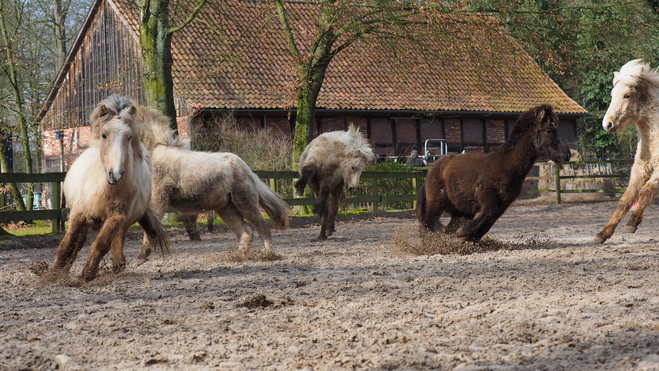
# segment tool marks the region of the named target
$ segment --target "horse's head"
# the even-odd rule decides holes
[[[358,187],[361,174],[364,169],[372,160],[370,160],[369,154],[359,149],[355,149],[349,153],[340,164],[344,182],[350,193]]]
[[[570,148],[560,139],[557,127],[559,120],[557,116],[554,112],[552,106],[548,105],[541,105],[533,109],[533,114],[535,115],[536,125],[535,145],[536,149],[540,155],[546,157],[555,162],[562,162],[569,161],[571,154]]]
[[[644,113],[644,109],[653,96],[652,91],[659,87],[659,75],[656,71],[651,71],[649,64],[644,63],[639,59],[626,63],[620,70],[620,72],[614,72],[613,84],[613,88],[611,92],[611,102],[602,122],[603,128],[608,132],[613,133],[621,130],[632,124],[637,123],[642,120]]]
[[[100,147],[101,159],[108,184],[115,185],[122,180],[126,172],[133,164],[133,156],[140,154],[140,143],[138,134],[134,127],[134,119],[136,112],[136,107],[126,98],[113,95],[99,104],[94,110],[90,117],[92,124],[92,140]]]

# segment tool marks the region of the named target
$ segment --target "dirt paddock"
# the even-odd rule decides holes
[[[659,370],[659,206],[651,204],[636,235],[622,234],[622,228],[604,245],[595,246],[591,241],[615,209],[615,202],[563,204],[518,202],[494,226],[484,244],[455,246],[457,253],[428,255],[427,246],[420,246],[412,213],[339,220],[336,234],[323,242],[312,241],[320,228],[314,224],[299,225],[286,231],[275,231],[273,240],[277,255],[272,259],[234,259],[231,254],[237,247],[237,239],[226,231],[204,234],[201,242],[188,242],[180,231],[173,233],[173,255],[165,258],[155,256],[140,267],[134,264],[140,245],[136,234],[126,243],[127,271],[117,275],[104,271],[97,280],[85,285],[66,285],[41,281],[33,272],[36,262],[52,262],[56,240],[43,239],[21,244],[0,242],[0,370],[142,370],[344,370]],[[84,249],[72,272],[78,274],[87,254]]]

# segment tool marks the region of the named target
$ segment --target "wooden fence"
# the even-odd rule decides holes
[[[401,202],[414,202],[416,198],[416,192],[425,179],[427,171],[422,169],[416,171],[402,172],[362,172],[361,183],[369,194],[346,198],[343,204],[372,204],[372,211],[379,211],[382,203]],[[553,180],[554,189],[535,189],[523,191],[526,193],[539,193],[556,192],[556,203],[561,204],[561,193],[621,193],[625,191],[624,187],[607,189],[585,189],[561,190],[561,180],[576,179],[601,179],[606,178],[624,181],[628,179],[628,162],[618,161],[583,161],[566,163],[559,167],[554,167],[554,176],[530,176],[525,179],[530,181]],[[0,178],[0,183],[51,183],[50,202],[54,209],[42,209],[27,211],[0,211],[0,222],[6,222],[28,220],[51,220],[53,232],[59,231],[62,219],[66,218],[66,210],[56,206],[60,204],[61,183],[64,179],[66,173],[25,174],[21,173],[1,173]],[[268,183],[271,188],[283,194],[288,193],[292,196],[292,185],[295,179],[299,177],[298,173],[293,171],[254,171],[257,175]],[[608,174],[586,175],[561,175],[560,170],[566,166],[583,165],[589,164],[609,164],[621,169],[627,169]],[[393,194],[382,187],[380,181],[387,179],[409,179],[412,193],[404,194]],[[291,206],[302,205],[314,205],[314,198],[302,198],[284,196],[284,200]],[[283,186],[289,190],[284,192]]]

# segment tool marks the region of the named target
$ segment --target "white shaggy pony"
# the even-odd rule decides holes
[[[316,202],[314,212],[321,217],[321,228],[318,240],[324,240],[335,231],[335,219],[338,212],[338,204],[345,196],[343,188],[344,184],[351,192],[358,186],[361,174],[364,168],[374,160],[374,154],[367,140],[352,123],[347,131],[338,131],[323,133],[309,143],[301,155],[299,162],[300,179],[295,183],[296,193],[302,196],[305,185],[309,187],[315,196]],[[331,195],[331,203],[328,208],[327,202]]]
[[[153,164],[153,180],[152,201],[160,219],[171,207],[181,213],[187,230],[191,237],[199,234],[196,223],[196,218],[198,213],[214,210],[239,239],[239,251],[246,253],[251,248],[253,237],[252,225],[263,241],[266,251],[272,251],[272,242],[270,226],[261,213],[261,206],[270,217],[275,228],[284,229],[288,227],[289,206],[258,177],[240,157],[231,153],[210,153],[190,150],[189,140],[174,136],[169,126],[169,119],[159,111],[139,106],[138,111],[138,120],[143,123],[144,129],[140,133],[142,140],[151,152]],[[144,262],[152,250],[146,238],[138,258],[140,262]]]
[[[625,228],[624,233],[634,233],[641,222],[643,213],[655,196],[659,179],[659,74],[640,59],[635,59],[622,66],[619,72],[614,72],[612,97],[610,105],[604,117],[602,125],[605,130],[611,133],[618,132],[631,125],[636,125],[639,135],[639,140],[627,190],[621,197],[614,213],[607,224],[595,237],[595,243],[602,243],[612,236],[616,227],[635,201],[638,199],[638,206],[631,216]]]
[[[83,269],[81,279],[88,281],[95,277],[101,260],[108,251],[112,252],[113,271],[118,272],[125,268],[123,249],[126,234],[130,226],[137,221],[143,227],[152,244],[156,245],[162,252],[169,252],[169,239],[150,204],[151,186],[151,162],[149,154],[145,147],[140,141],[135,117],[137,109],[128,98],[113,95],[99,103],[90,116],[92,131],[90,146],[74,163],[68,172],[63,185],[63,192],[70,208],[69,227],[57,250],[55,259],[47,274],[46,279],[56,278],[58,272],[68,272],[85,241],[88,229],[100,230],[98,235],[90,247],[90,257]]]

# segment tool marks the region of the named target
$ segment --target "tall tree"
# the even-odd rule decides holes
[[[177,133],[176,112],[173,91],[173,85],[172,72],[173,60],[171,52],[171,42],[172,34],[184,27],[193,20],[205,4],[207,0],[199,0],[197,5],[186,20],[176,27],[170,27],[169,0],[137,0],[141,15],[140,26],[140,46],[142,54],[144,73],[143,78],[147,104],[162,111],[171,118],[171,126]]]
[[[309,45],[303,45],[303,41],[294,31],[291,26],[284,0],[274,0],[275,7],[287,41],[289,50],[297,65],[298,72],[297,83],[295,91],[297,100],[295,126],[292,147],[292,168],[297,169],[300,156],[306,146],[312,140],[316,104],[328,67],[335,56],[361,39],[379,34],[391,36],[395,30],[404,30],[404,26],[410,21],[410,17],[416,13],[418,8],[407,3],[390,1],[370,1],[357,6],[350,0],[321,0],[313,3],[318,6],[318,16],[315,32]]]
[[[23,155],[25,163],[25,171],[32,174],[32,161],[30,141],[30,137],[28,131],[28,120],[27,113],[24,106],[22,84],[19,80],[18,67],[15,57],[14,43],[19,24],[14,24],[13,29],[7,20],[12,14],[19,15],[23,11],[22,4],[18,3],[11,10],[7,0],[0,0],[0,40],[3,42],[5,58],[2,70],[10,84],[13,101],[13,112],[18,122],[18,128],[20,140],[23,150]],[[27,202],[26,206],[21,198],[15,200],[18,209],[32,209],[34,196],[32,187],[28,187]]]

